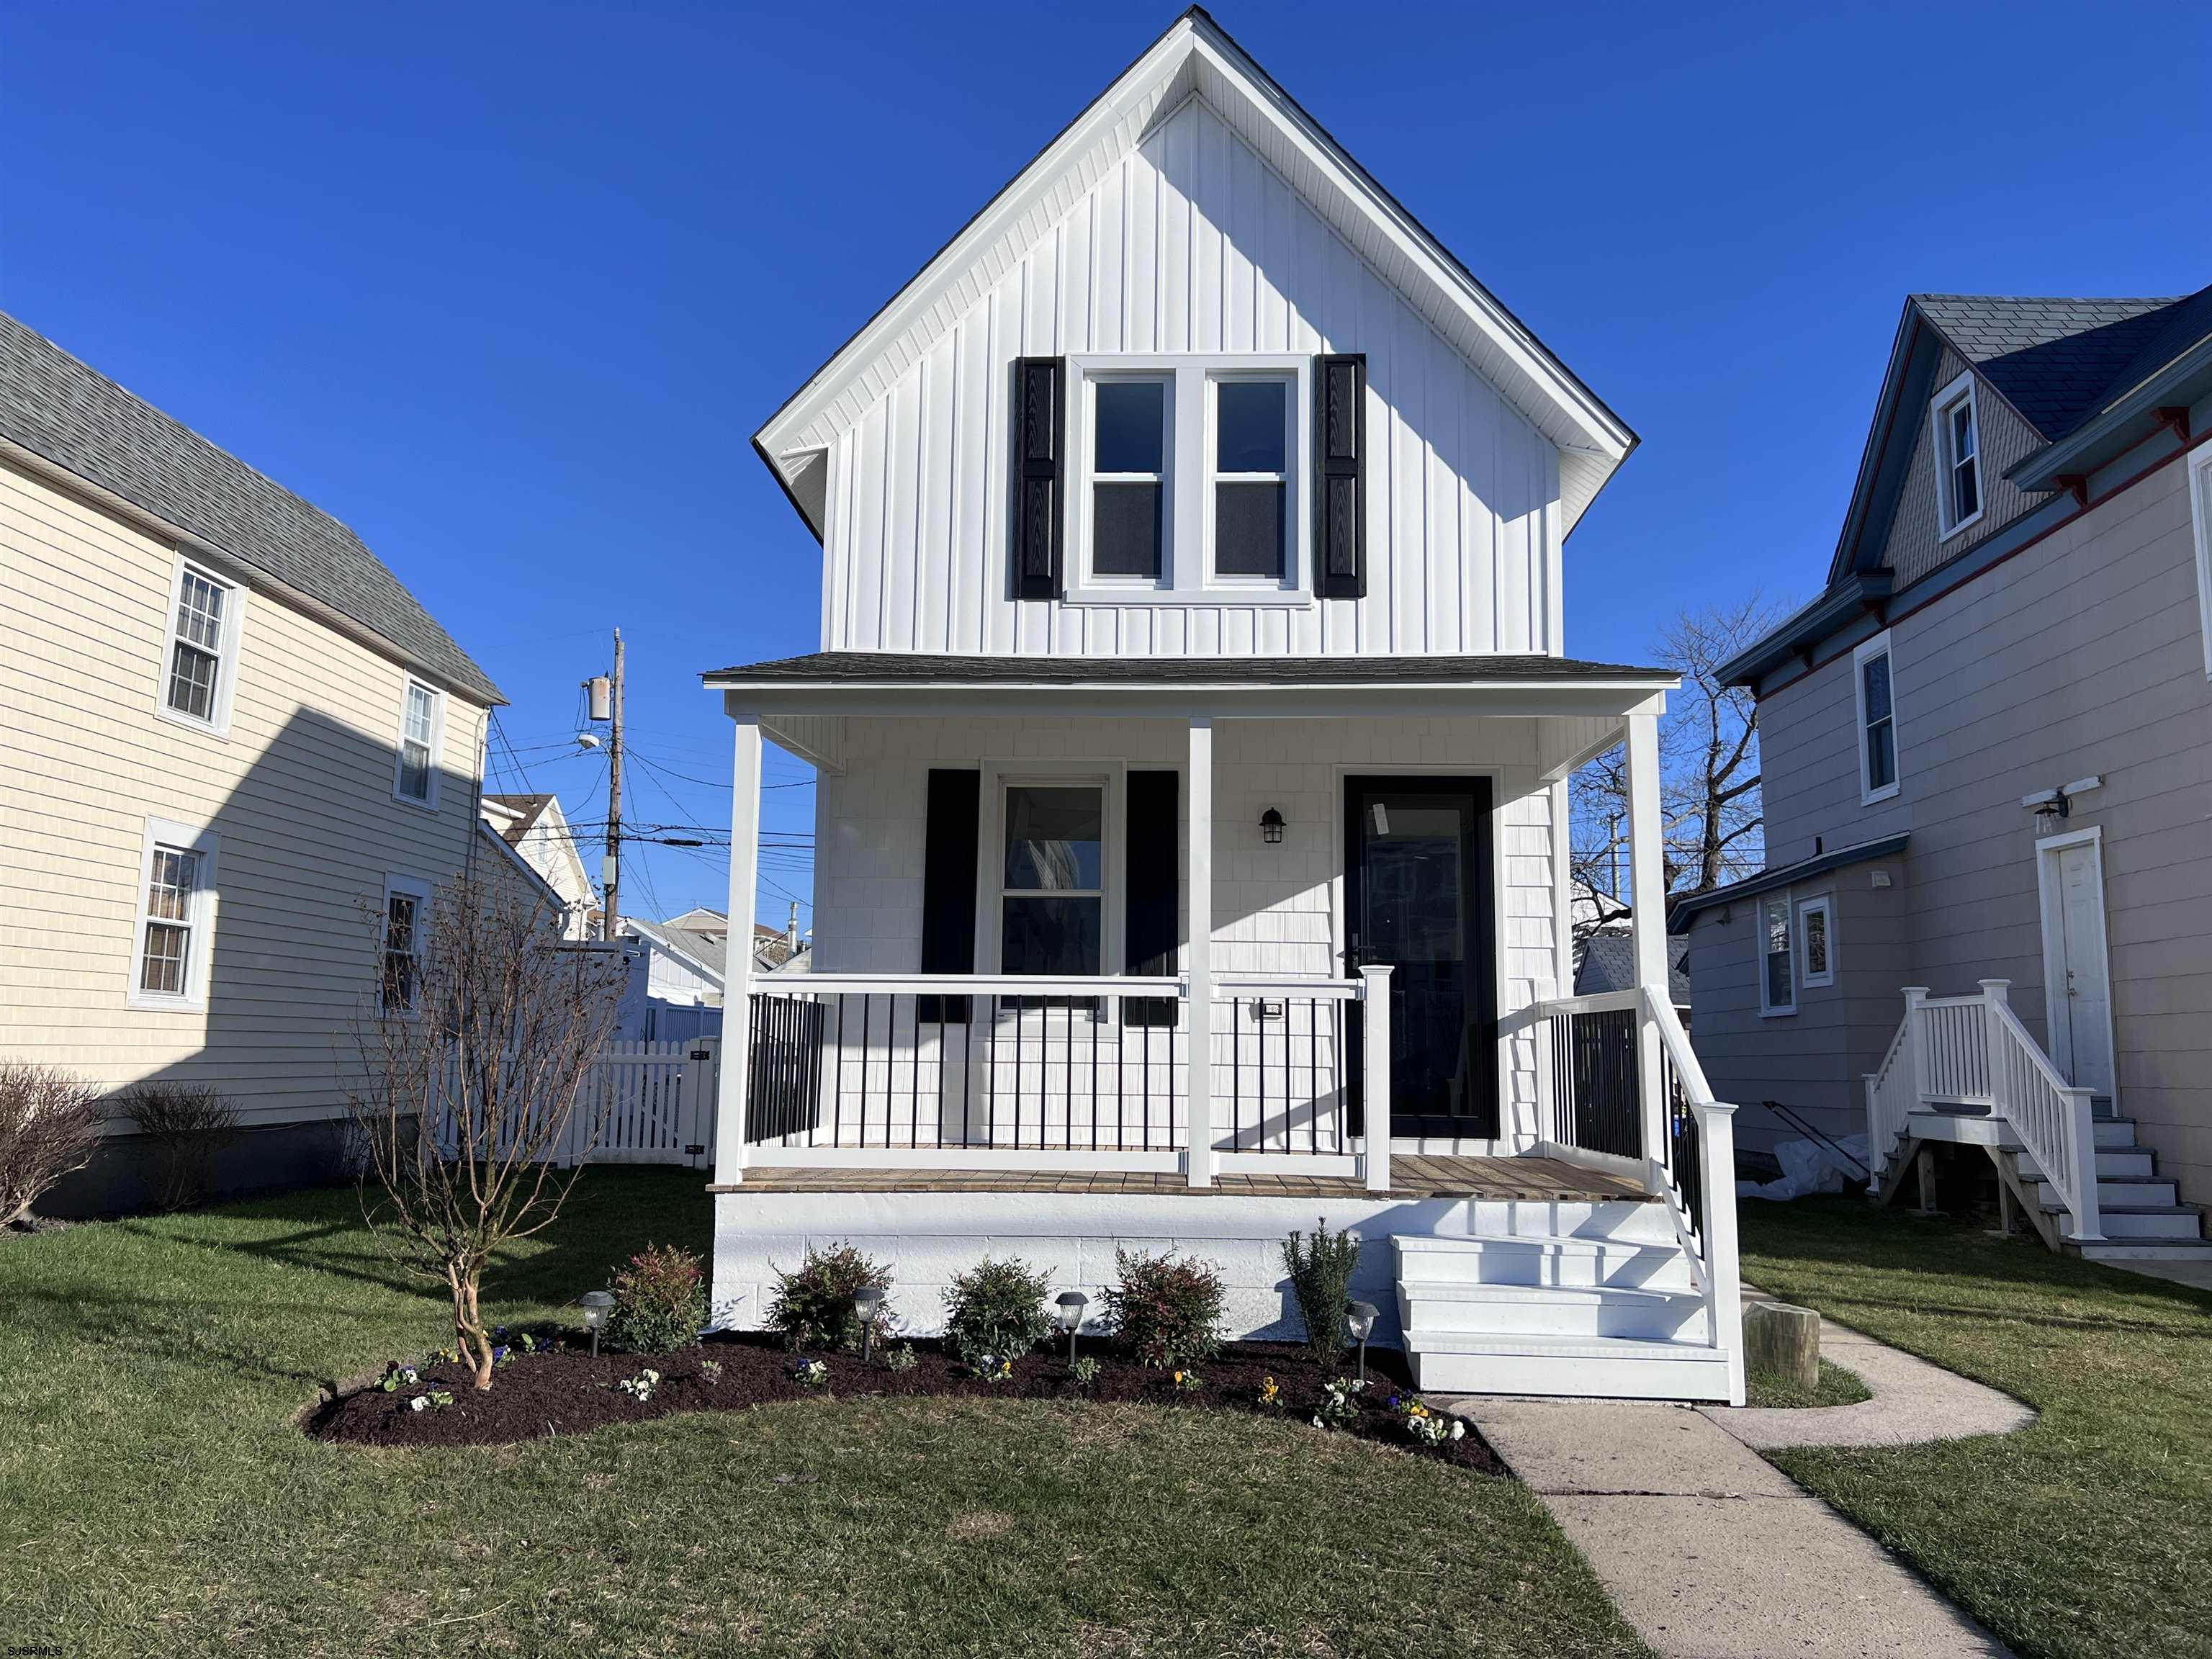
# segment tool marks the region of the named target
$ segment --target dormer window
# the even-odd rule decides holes
[[[1981,458],[1973,377],[1971,372],[1959,377],[1937,397],[1933,404],[1940,523],[1946,539],[1980,518],[1983,508],[1983,490],[1980,467]]]

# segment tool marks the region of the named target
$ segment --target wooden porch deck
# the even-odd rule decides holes
[[[1351,1200],[1374,1198],[1402,1200],[1444,1198],[1527,1201],[1650,1201],[1651,1196],[1631,1178],[1551,1158],[1399,1154],[1390,1159],[1391,1186],[1386,1193],[1370,1194],[1359,1178],[1272,1174],[1222,1174],[1212,1188],[1193,1188],[1178,1174],[1140,1172],[1063,1172],[768,1167],[747,1170],[742,1185],[714,1184],[709,1191],[744,1194],[870,1193],[1035,1193],[1275,1197]]]

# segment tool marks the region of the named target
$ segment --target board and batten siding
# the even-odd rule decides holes
[[[2191,1202],[2212,1202],[2212,699],[2200,634],[2185,467],[2170,464],[1891,627],[1900,792],[1888,801],[1861,807],[1850,649],[1764,698],[1759,708],[1771,862],[1808,857],[1817,835],[1829,849],[1906,830],[1905,962],[1878,970],[1856,951],[1849,917],[1838,917],[1842,975],[1879,976],[1862,994],[1875,1003],[1915,982],[1943,995],[1972,994],[1980,978],[2009,979],[2014,1011],[2048,1048],[2033,817],[2021,797],[2094,775],[2103,786],[2075,798],[2064,830],[2101,828],[2120,1109]],[[1698,1049],[1713,1055],[1714,1086],[1727,1098],[1734,1046],[1765,1042],[1754,996],[1744,1008],[1708,1004],[1706,985],[1720,970],[1701,944],[1693,935]],[[1793,1063],[1810,1079],[1820,1065],[1808,1052]]]
[[[1917,437],[1881,562],[1893,573],[1897,590],[1974,548],[2046,499],[2028,495],[2002,475],[2044,442],[2027,421],[1987,384],[1976,381],[1975,415],[1981,459],[1977,476],[1985,508],[1979,519],[1946,540],[1941,533],[1935,424],[1929,403],[1920,407]],[[1948,346],[1942,349],[1933,383],[1935,392],[1948,387],[1968,368],[1965,359]]]
[[[1201,99],[1192,96],[1095,182],[854,421],[809,433],[830,453],[822,622],[823,648],[962,653],[1165,655],[1556,652],[1561,649],[1559,453]],[[1076,605],[1012,599],[1008,573],[1011,365],[1022,356],[1364,352],[1368,362],[1367,596],[1297,608],[1216,603]]]
[[[158,717],[175,548],[136,525],[29,473],[0,464],[0,608],[11,643],[0,665],[9,720],[1,744],[7,781],[0,858],[0,1057],[64,1066],[107,1088],[149,1079],[209,1084],[234,1099],[249,1126],[328,1115],[341,1108],[338,1071],[351,1024],[374,988],[377,920],[387,873],[437,884],[463,868],[472,851],[485,709],[447,695],[436,811],[395,800],[392,785],[406,669],[260,588],[246,596],[231,726],[222,738]],[[157,1011],[129,1006],[141,858],[149,817],[212,829],[220,838],[205,1008]]]
[[[1343,863],[1342,780],[1346,775],[1494,770],[1500,1009],[1507,1013],[1558,991],[1552,789],[1537,779],[1529,721],[1415,719],[1223,721],[1215,727],[1214,972],[1342,977],[1334,910]],[[927,777],[931,767],[994,765],[1018,774],[1023,760],[1182,769],[1188,733],[1183,721],[1137,719],[868,720],[846,721],[846,770],[817,777],[815,971],[915,974],[920,969]],[[1509,1137],[1524,1145],[1534,1139],[1537,1057],[1531,1035],[1510,1036],[1502,1121]],[[1263,843],[1257,824],[1270,805],[1287,821],[1282,843]],[[1187,859],[1188,799],[1185,793],[1178,843]]]

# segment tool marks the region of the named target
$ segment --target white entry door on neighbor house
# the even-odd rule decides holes
[[[2051,999],[2054,1059],[2075,1085],[2106,1097],[2113,1093],[2113,1061],[2100,849],[2095,840],[2085,840],[2045,850],[2046,959],[2052,975]]]

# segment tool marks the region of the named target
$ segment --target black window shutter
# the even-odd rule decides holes
[[[1015,519],[1012,538],[1012,574],[1015,598],[1021,599],[1051,599],[1059,594],[1063,520],[1062,479],[1064,471],[1063,359],[1025,357],[1017,360],[1015,393]]]
[[[1316,360],[1315,471],[1316,581],[1320,596],[1356,599],[1365,596],[1365,517],[1364,507],[1366,366],[1364,354],[1322,356]]]
[[[921,973],[927,974],[969,974],[974,971],[981,774],[976,769],[931,769],[927,782]],[[917,1000],[917,1019],[963,1024],[969,1018],[969,998],[922,996]]]
[[[1127,773],[1124,944],[1127,973],[1141,975],[1171,975],[1176,973],[1179,940],[1179,774],[1172,770],[1132,770]],[[1123,1000],[1124,1025],[1172,1027],[1176,1021],[1176,1003],[1174,998],[1139,998]]]

